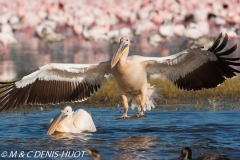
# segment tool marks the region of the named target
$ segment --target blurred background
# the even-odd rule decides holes
[[[117,44],[121,36],[129,36],[133,41],[130,53],[148,56],[167,56],[176,53],[193,45],[203,45],[207,48],[212,44],[220,32],[227,33],[230,40],[229,47],[238,42],[240,32],[239,28],[240,16],[240,0],[201,0],[200,2],[195,0],[170,0],[166,1],[160,0],[98,0],[10,0],[0,0],[0,80],[5,81],[20,78],[41,66],[48,63],[97,63],[103,61],[107,61],[115,51]],[[234,56],[240,52],[238,48]]]

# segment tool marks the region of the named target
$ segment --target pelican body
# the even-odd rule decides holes
[[[54,133],[55,131],[60,132],[79,133],[81,133],[85,131],[92,132],[93,132],[97,131],[95,125],[91,116],[87,111],[83,109],[79,109],[75,111],[72,111],[72,109],[70,106],[66,106],[62,111],[61,109],[61,113],[56,116],[50,122],[48,128],[47,134],[50,135]]]
[[[137,62],[137,56],[132,56],[132,57],[128,59],[122,58],[118,61],[121,61],[115,65],[117,66],[112,68],[112,73],[119,87],[120,91],[131,94],[138,93],[139,93],[143,85],[144,86],[147,82],[147,78],[145,67],[140,63],[134,63]],[[132,74],[134,71],[134,75]],[[136,69],[137,67],[137,71]]]
[[[0,97],[0,112],[23,105],[30,104],[53,104],[69,102],[77,102],[86,100],[92,94],[100,89],[106,80],[105,75],[112,74],[117,83],[123,100],[124,112],[121,118],[129,118],[128,114],[129,102],[130,100],[132,108],[138,107],[139,113],[135,117],[140,117],[144,116],[144,110],[150,110],[155,106],[154,99],[159,99],[158,90],[152,86],[147,81],[147,75],[160,74],[164,76],[178,88],[189,91],[191,90],[195,91],[203,89],[214,88],[224,82],[228,78],[232,78],[240,71],[231,66],[240,66],[239,57],[235,58],[231,58],[225,57],[236,51],[237,45],[235,45],[229,49],[223,51],[228,41],[227,33],[223,39],[221,33],[212,46],[207,51],[199,47],[192,47],[171,56],[160,57],[129,56],[130,40],[127,36],[120,39],[119,47],[111,60],[97,64],[67,64],[53,63],[42,66],[36,71],[26,76],[19,80],[10,82],[0,82],[0,92],[2,93]]]

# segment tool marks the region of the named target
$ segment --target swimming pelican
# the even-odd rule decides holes
[[[195,160],[230,160],[230,159],[226,157],[227,156],[221,154],[213,153],[214,154],[210,154],[202,155]],[[182,151],[181,154],[181,158],[184,160],[191,160],[192,158],[192,151],[189,147],[185,147]]]
[[[229,55],[236,50],[237,44],[228,50],[222,51],[226,45],[228,40],[227,34],[221,42],[222,33],[213,44],[208,50],[204,50],[198,47],[193,47],[171,56],[161,57],[128,56],[130,45],[130,40],[126,37],[122,37],[116,53],[113,55],[112,60],[95,64],[63,64],[53,63],[42,66],[36,71],[18,80],[10,82],[1,82],[0,91],[1,95],[0,100],[0,112],[12,108],[28,104],[54,104],[68,102],[73,102],[86,100],[93,93],[100,89],[106,79],[104,76],[109,73],[112,74],[116,81],[123,99],[124,111],[122,118],[130,118],[127,114],[129,106],[128,101],[132,100],[132,106],[137,106],[140,112],[139,117],[144,116],[144,110],[150,110],[154,105],[153,99],[159,97],[154,87],[147,83],[147,75],[158,73],[163,75],[175,85],[179,88],[185,90],[200,90],[204,88],[213,88],[224,82],[228,78],[236,76],[240,71],[231,67],[230,65],[239,66],[240,62],[233,62],[240,60],[240,58],[226,58],[225,55]]]
[[[54,133],[55,131],[60,132],[79,133],[86,131],[93,132],[97,131],[95,125],[91,116],[88,112],[83,109],[79,109],[75,111],[72,111],[72,107],[68,106],[66,106],[62,111],[61,109],[61,113],[56,116],[51,120],[49,125],[48,128],[47,135],[50,135]]]

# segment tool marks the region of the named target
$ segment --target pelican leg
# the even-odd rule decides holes
[[[144,113],[143,108],[145,105],[145,98],[142,98],[141,103],[141,107],[140,105],[141,109],[139,113],[139,117],[145,117],[146,115]]]
[[[115,118],[115,120],[126,119],[131,117],[127,115],[129,105],[128,107],[128,101],[127,96],[123,93],[122,92],[122,96],[124,108],[124,114],[119,118]]]
[[[144,117],[147,115],[144,114],[144,110],[143,109],[145,105],[146,101],[147,87],[147,85],[144,85],[141,90],[141,94],[142,92],[140,107],[141,109],[139,113],[139,117]]]
[[[124,113],[122,117],[120,118],[129,118],[128,114],[127,116],[128,108],[129,107],[128,104],[127,96],[124,94],[122,94],[123,103],[124,107]]]
[[[145,113],[144,115],[144,110],[143,109],[145,105],[146,101],[146,97],[145,99],[147,91],[147,85],[144,85],[141,90],[141,94],[142,92],[141,96],[140,109],[140,110],[139,114],[137,114],[130,117],[133,118],[137,118],[146,117]]]
[[[140,108],[141,106],[141,109],[139,113],[139,114],[134,115],[129,118],[131,118],[135,119],[143,117],[147,117],[146,116],[144,113],[143,108],[145,105],[145,100],[146,99],[142,98]]]

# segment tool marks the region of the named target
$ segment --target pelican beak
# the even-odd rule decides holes
[[[120,42],[118,48],[116,52],[113,56],[111,63],[111,69],[116,65],[121,57],[126,51],[126,49],[127,49],[129,45],[128,44],[124,42]]]
[[[62,120],[65,118],[66,118],[66,117],[65,113],[61,112],[62,113],[58,114],[50,124],[49,129],[48,127],[47,135],[52,135],[55,131],[58,125],[61,121]]]

